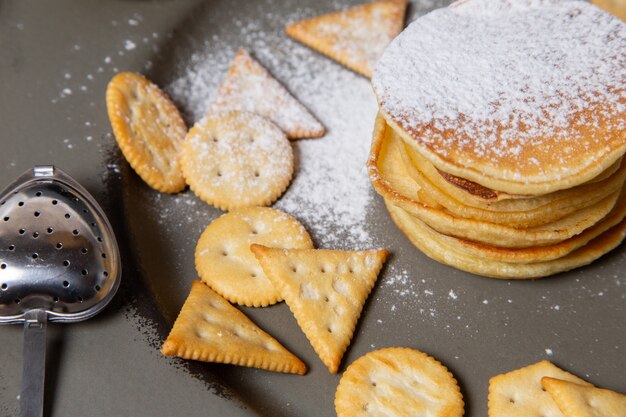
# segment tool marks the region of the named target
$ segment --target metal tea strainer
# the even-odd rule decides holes
[[[23,371],[20,404],[22,417],[42,416],[43,410],[43,393],[45,369],[46,321],[72,322],[90,318],[102,310],[113,297],[119,286],[121,274],[119,250],[111,227],[102,210],[90,194],[72,178],[54,166],[38,166],[26,172],[6,188],[0,195],[0,323],[24,323]]]

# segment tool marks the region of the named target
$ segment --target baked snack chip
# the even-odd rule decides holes
[[[281,130],[270,121],[256,114],[236,111],[232,111],[208,116],[196,123],[188,133],[183,144],[180,158],[183,174],[192,191],[201,199],[223,210],[231,210],[244,207],[270,205],[285,191],[291,180],[294,168],[294,158],[291,145]]]
[[[549,377],[544,377],[541,381],[542,385],[552,397],[565,417],[626,417],[626,395],[621,394],[610,390],[602,389],[591,386],[586,386],[571,382]]]
[[[621,19],[621,20],[626,21],[626,0],[591,0],[591,4],[592,3],[605,10],[613,14]]]
[[[191,291],[180,312],[169,335],[163,345],[161,351],[164,355],[174,355],[182,358],[210,362],[215,362],[259,368],[271,371],[300,374],[306,373],[306,367],[303,362],[287,350],[271,336],[258,327],[240,311],[225,300],[200,281],[193,281]]]
[[[255,254],[267,276],[273,283],[285,300],[314,349],[331,373],[336,373],[342,357],[350,342],[364,304],[377,279],[380,270],[387,256],[387,250],[351,251],[311,249],[279,249],[253,244],[250,249]]]
[[[407,0],[388,1],[376,1],[345,10],[295,22],[286,27],[286,33],[298,41],[337,61],[356,72],[370,78],[375,64],[389,43],[402,31],[404,24],[404,18]]]
[[[239,49],[231,64],[227,75],[220,86],[209,107],[209,114],[223,111],[234,110],[245,111],[255,113],[267,118],[273,122],[284,131],[288,138],[293,139],[322,137],[325,133],[325,129],[315,117],[278,81],[244,49]]]
[[[548,361],[544,360],[535,364],[503,374],[492,377],[489,382],[488,407],[488,417],[563,417],[552,397],[541,387],[541,380],[545,377],[554,377],[587,386],[592,386],[585,381],[557,367]]]
[[[338,417],[375,416],[399,417],[410,416],[449,417],[461,417],[464,413],[464,404],[460,390],[456,380],[446,367],[430,356],[420,351],[406,348],[387,348],[367,353],[351,364],[344,373],[337,388],[335,400],[335,407]]]
[[[250,244],[255,243],[284,248],[313,248],[313,242],[302,224],[295,218],[279,210],[265,207],[255,207],[240,209],[223,215],[208,225],[198,241],[195,253],[195,265],[201,279],[215,291],[230,301],[242,305],[257,307],[271,305],[283,299],[266,276],[254,255],[250,250]]]
[[[151,187],[162,192],[175,193],[183,190],[186,186],[179,164],[178,155],[187,131],[185,124],[177,109],[164,92],[140,74],[129,72],[122,72],[114,76],[107,86],[106,97],[107,111],[116,140],[125,158],[138,175]]]

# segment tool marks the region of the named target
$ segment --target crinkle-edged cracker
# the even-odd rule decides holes
[[[588,386],[592,385],[585,381],[557,367],[548,361],[544,360],[535,364],[503,374],[492,377],[489,382],[488,407],[488,417],[562,417],[560,410],[548,392],[542,388],[541,381],[544,376],[553,377]]]
[[[262,330],[241,312],[200,281],[193,281],[190,293],[181,310],[169,335],[163,345],[161,351],[164,355],[173,355],[186,359],[231,364],[259,368],[271,371],[300,374],[306,373],[306,367],[302,361],[287,350],[271,336]]]
[[[335,399],[335,407],[338,417],[374,416],[401,417],[407,416],[460,417],[464,415],[464,403],[457,381],[444,365],[430,356],[420,351],[407,348],[387,348],[367,353],[351,364],[344,373],[337,388]]]
[[[626,22],[626,0],[591,0],[591,2],[597,6],[618,17],[622,20]]]
[[[186,185],[179,165],[178,156],[187,131],[185,124],[177,109],[164,92],[140,74],[129,72],[123,72],[114,76],[108,85],[106,93],[106,101],[108,113],[115,137],[124,156],[136,173],[151,187],[162,192],[175,193],[183,190]]]
[[[195,253],[195,264],[200,278],[215,291],[230,301],[242,305],[257,307],[271,305],[283,299],[266,276],[250,248],[251,244],[255,243],[282,248],[313,248],[313,242],[303,225],[295,218],[279,210],[265,207],[254,207],[241,209],[225,214],[208,225],[198,241]]]
[[[345,10],[295,22],[286,27],[286,33],[298,41],[339,62],[349,68],[369,78],[372,74],[373,68],[387,46],[403,29],[407,0],[389,0],[387,1],[376,1]]]
[[[610,390],[587,386],[555,378],[545,377],[541,381],[542,385],[552,397],[565,417],[626,417],[626,395],[621,394]]]
[[[194,125],[185,138],[180,157],[183,174],[192,191],[204,201],[224,210],[255,206],[265,206],[271,204],[285,191],[291,180],[294,169],[294,157],[290,142],[279,128],[267,119],[252,113],[231,111],[207,116]]]
[[[245,111],[255,113],[267,118],[273,122],[284,131],[288,138],[293,139],[322,137],[325,133],[325,129],[317,119],[278,81],[244,49],[240,49],[237,53],[226,76],[213,99],[209,109],[209,113],[214,113],[231,110]]]
[[[315,351],[331,373],[336,373],[342,357],[350,342],[364,304],[376,281],[380,270],[388,254],[387,250],[352,251],[309,249],[278,249],[253,244],[250,249],[255,254],[267,276],[286,302]]]

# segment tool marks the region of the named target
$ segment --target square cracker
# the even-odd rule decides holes
[[[626,395],[621,394],[613,391],[579,384],[555,378],[545,377],[541,380],[542,385],[552,397],[565,417],[626,417]]]
[[[309,249],[279,249],[253,244],[251,247],[266,275],[272,282],[288,305],[302,330],[319,356],[331,373],[336,373],[342,357],[350,342],[364,304],[377,279],[380,270],[387,256],[387,250],[352,251]]]
[[[544,390],[541,384],[541,379],[546,376],[554,377],[584,385],[591,386],[587,382],[557,367],[548,361],[544,360],[535,364],[503,374],[492,377],[489,382],[488,417],[564,417],[549,393]]]
[[[258,327],[240,311],[200,281],[194,281],[189,295],[183,306],[175,323],[161,350],[164,355],[174,355],[185,359],[232,364],[259,368],[277,372],[294,373],[302,375],[307,371],[303,362],[291,353],[272,337]]]

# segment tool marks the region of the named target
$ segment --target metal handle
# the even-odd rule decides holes
[[[20,417],[42,417],[43,411],[45,368],[47,313],[43,310],[33,310],[26,313],[26,320],[24,324],[22,387],[20,398]]]

